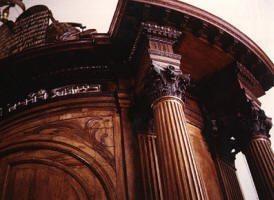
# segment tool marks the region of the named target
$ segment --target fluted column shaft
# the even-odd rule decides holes
[[[224,199],[227,200],[233,200],[237,199],[238,200],[242,200],[244,199],[242,193],[238,180],[235,169],[232,165],[227,163],[228,162],[223,161],[223,159],[219,157],[217,157],[216,162],[220,177],[220,181],[222,185],[224,193]]]
[[[243,132],[242,143],[242,150],[245,155],[251,172],[258,195],[262,199],[274,199],[273,186],[273,167],[274,161],[273,153],[271,147],[270,136],[269,132],[272,127],[272,122],[271,118],[267,117],[262,109],[255,105],[251,102],[249,105],[249,112],[245,115],[238,114],[238,119],[241,128]]]
[[[254,182],[260,199],[274,199],[273,174],[274,161],[273,152],[272,152],[270,140],[262,135],[263,136],[256,136],[252,138],[244,151]]]
[[[165,199],[178,199],[182,200],[187,199],[191,200],[204,199],[206,195],[203,189],[193,155],[193,151],[190,143],[190,139],[186,127],[186,121],[183,107],[183,103],[179,98],[170,96],[166,96],[156,99],[152,106],[154,115],[159,157],[160,169],[162,174],[162,178],[164,194]]]
[[[156,136],[151,134],[139,134],[138,137],[139,146],[141,162],[142,170],[142,176],[144,188],[144,196],[146,200],[164,200],[163,195],[162,186],[159,168],[158,160],[158,156],[156,146]]]

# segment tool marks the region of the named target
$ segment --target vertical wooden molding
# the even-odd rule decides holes
[[[142,177],[144,189],[144,196],[146,200],[164,200],[163,195],[162,186],[159,168],[157,151],[156,148],[156,137],[155,135],[151,135],[139,134],[138,137],[140,155],[142,171]]]
[[[131,122],[128,116],[129,108],[131,104],[131,102],[127,93],[123,92],[119,92],[117,96],[119,105],[120,115],[121,133],[122,151],[121,155],[124,159],[123,163],[124,169],[125,188],[126,192],[126,199],[137,199],[141,197],[140,192],[141,188],[140,183],[139,173],[142,174],[138,171],[139,167],[139,161],[136,157],[135,155],[138,154],[136,137],[134,135],[132,131]]]

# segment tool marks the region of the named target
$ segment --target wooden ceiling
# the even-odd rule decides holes
[[[177,51],[181,53],[182,57],[181,68],[184,72],[191,75],[192,79],[196,80],[200,80],[205,77],[209,76],[218,71],[229,65],[233,60],[232,56],[213,45],[208,44],[208,42],[201,39],[198,39],[189,32],[184,32],[183,40],[178,47]]]

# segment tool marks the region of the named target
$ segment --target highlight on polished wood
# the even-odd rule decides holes
[[[269,131],[272,127],[271,118],[266,116],[258,99],[274,86],[274,65],[263,51],[245,35],[229,24],[205,11],[175,0],[119,0],[108,33],[99,33],[94,29],[87,29],[81,23],[65,22],[59,21],[47,5],[38,5],[27,8],[22,0],[0,0],[0,116],[0,199],[45,199],[49,200],[62,199],[97,199],[196,200],[239,200],[244,199],[236,174],[235,159],[236,154],[241,152],[245,155],[259,198],[263,200],[274,199],[273,188],[273,153],[271,147]],[[21,14],[15,21],[10,20],[9,11],[19,5]]]

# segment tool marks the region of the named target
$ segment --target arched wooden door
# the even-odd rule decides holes
[[[101,117],[97,112],[93,111],[83,113],[76,111],[75,117],[68,118],[65,120],[60,120],[60,115],[38,121],[35,119],[24,124],[21,122],[20,127],[12,126],[4,131],[0,137],[0,198],[6,200],[58,200],[72,200],[77,199],[81,200],[92,199],[123,199],[123,193],[119,193],[122,189],[119,179],[123,179],[123,176],[118,176],[121,170],[117,166],[120,161],[115,158],[117,154],[119,158],[119,127],[117,128],[115,124],[119,124],[119,118],[112,112],[104,111],[100,111]]]
[[[45,142],[50,138],[44,137],[44,138],[37,140],[33,143],[29,141],[23,142],[20,144],[9,145],[9,147],[1,151],[0,168],[0,175],[2,199],[10,199],[19,200],[27,199],[52,200],[59,199],[70,200],[78,199],[82,200],[89,199],[114,199],[113,195],[115,191],[109,191],[111,188],[111,182],[106,175],[101,175],[104,170],[100,169],[100,165],[92,158],[86,157],[84,153],[67,146],[60,140],[57,142]],[[107,184],[108,181],[110,185]]]
[[[87,194],[85,189],[81,183],[83,183],[79,178],[72,174],[72,172],[67,171],[65,166],[53,163],[46,160],[13,160],[13,162],[8,165],[4,174],[6,179],[5,184],[3,190],[3,199],[41,199],[39,200],[48,199],[58,199],[62,200],[71,199],[89,199],[89,194]]]

